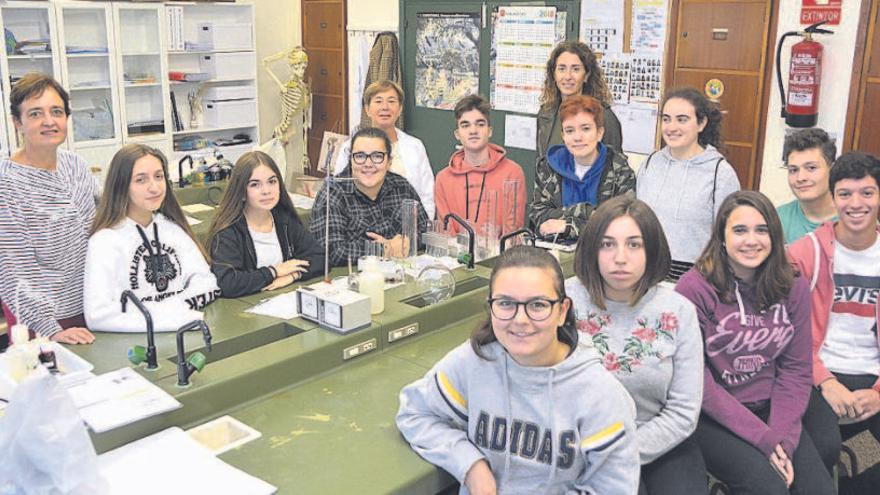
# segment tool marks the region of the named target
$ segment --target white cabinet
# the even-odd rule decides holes
[[[255,47],[254,17],[253,4],[240,2],[234,4],[224,3],[166,4],[168,59],[170,72],[194,81],[172,81],[171,85],[177,116],[171,118],[176,124],[173,134],[175,151],[170,159],[174,163],[187,154],[205,153],[204,148],[191,150],[194,146],[217,146],[226,158],[234,162],[259,140],[256,88],[257,57]],[[231,143],[241,143],[233,146],[222,146]]]
[[[5,34],[6,47],[0,60],[0,71],[4,76],[2,80],[2,89],[4,113],[4,137],[9,146],[4,145],[4,151],[19,146],[11,115],[8,111],[11,85],[26,73],[35,71],[48,74],[60,80],[60,65],[57,49],[56,18],[53,4],[45,1],[11,1],[0,4],[0,23]]]
[[[68,140],[73,151],[94,147],[118,147],[121,142],[119,106],[119,89],[116,65],[112,55],[116,49],[111,21],[112,14],[109,3],[66,1],[56,3],[56,11],[62,79],[71,96],[71,115]]]

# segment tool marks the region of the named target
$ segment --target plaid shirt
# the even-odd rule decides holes
[[[333,267],[346,264],[349,254],[354,262],[365,253],[364,240],[371,240],[366,234],[371,231],[389,240],[402,232],[401,216],[400,209],[404,199],[412,199],[418,202],[418,229],[421,234],[427,230],[428,217],[415,190],[404,177],[392,172],[388,172],[376,199],[372,200],[355,187],[352,181],[332,180],[329,204],[329,248],[327,254]],[[327,183],[316,196],[310,219],[310,231],[322,245],[325,238],[325,230],[327,222]],[[337,178],[351,178],[350,170],[346,170]]]

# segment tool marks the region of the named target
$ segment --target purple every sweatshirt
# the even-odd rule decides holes
[[[801,420],[809,400],[812,381],[810,302],[808,282],[802,277],[797,277],[787,298],[764,311],[756,311],[753,288],[740,281],[734,289],[738,300],[732,304],[722,303],[717,292],[696,269],[692,269],[679,279],[676,289],[696,306],[705,346],[704,390],[702,412],[768,456],[780,442],[790,459],[797,447],[801,431]],[[770,400],[770,414],[766,424],[743,404]]]

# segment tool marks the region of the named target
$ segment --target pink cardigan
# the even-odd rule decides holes
[[[811,280],[811,294],[812,310],[811,315],[812,329],[813,379],[816,386],[832,378],[832,374],[824,365],[819,356],[819,351],[823,345],[827,330],[835,289],[833,274],[834,243],[835,237],[834,228],[836,221],[828,221],[812,232],[791,244],[788,249],[788,255],[791,261],[806,279]],[[880,299],[875,306],[875,319],[880,323]],[[872,387],[880,393],[880,377]],[[877,344],[880,346],[880,337]]]

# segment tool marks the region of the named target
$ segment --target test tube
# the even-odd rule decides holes
[[[402,258],[409,258],[417,256],[418,242],[418,213],[419,201],[411,199],[405,199],[402,203],[400,211],[402,228],[401,233],[404,243],[402,253]]]
[[[480,219],[486,218],[476,231],[478,235],[477,243],[479,252],[476,259],[481,260],[497,256],[500,233],[496,215],[498,202],[498,190],[485,190],[480,213]]]

